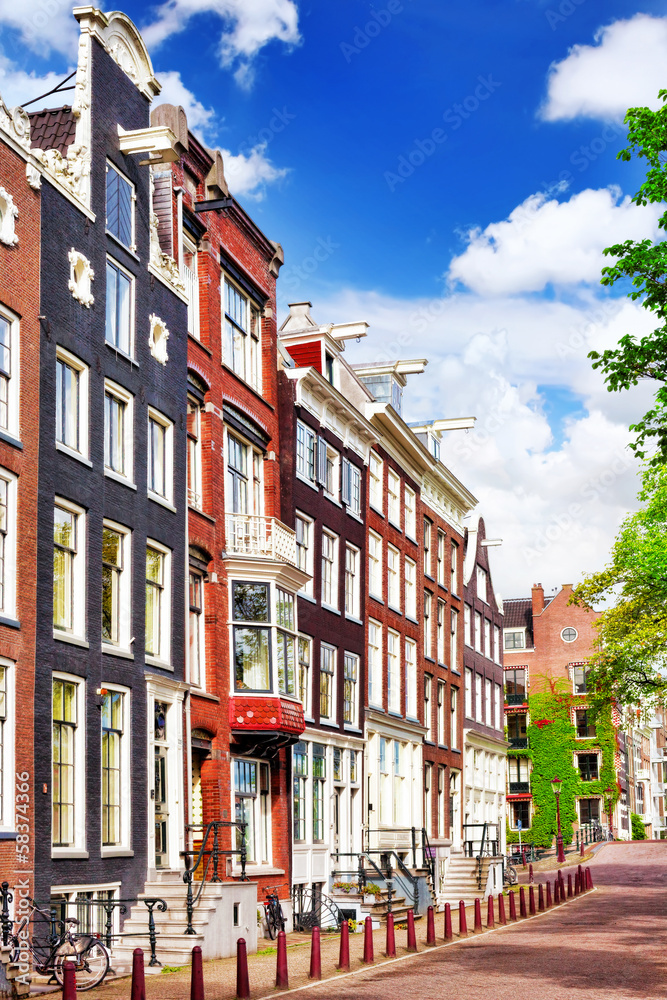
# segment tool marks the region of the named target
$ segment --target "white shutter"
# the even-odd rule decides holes
[[[342,462],[342,503],[349,506],[351,503],[351,466],[349,460],[344,458]]]
[[[317,465],[317,479],[318,483],[326,488],[327,484],[327,445],[325,439],[318,435],[317,442],[317,456],[318,460]]]

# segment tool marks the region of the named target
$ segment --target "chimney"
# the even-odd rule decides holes
[[[544,608],[544,592],[541,582],[532,586],[532,611],[533,617],[540,615]]]
[[[313,323],[310,314],[310,310],[312,307],[312,302],[304,301],[306,302],[289,303],[290,319],[302,320],[302,325],[306,326]]]

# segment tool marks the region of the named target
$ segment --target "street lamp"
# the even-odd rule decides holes
[[[605,803],[606,803],[609,821],[609,827],[610,839],[613,839],[613,792],[610,786],[605,789]]]
[[[563,844],[563,840],[561,828],[560,811],[560,796],[563,782],[561,778],[555,777],[551,781],[551,785],[556,798],[557,810],[557,859],[558,863],[565,863],[565,858]]]

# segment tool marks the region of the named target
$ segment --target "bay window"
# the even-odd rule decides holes
[[[295,595],[267,582],[233,581],[231,587],[234,689],[238,691],[261,693],[275,692],[292,697],[303,697],[307,684],[310,651],[303,638],[297,635]]]

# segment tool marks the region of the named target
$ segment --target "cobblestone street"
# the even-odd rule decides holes
[[[289,935],[288,960],[291,992],[313,999],[342,995],[361,1000],[400,995],[401,1000],[425,997],[452,996],[467,998],[566,1000],[614,998],[663,1000],[667,981],[667,843],[604,844],[589,864],[597,890],[535,918],[433,950],[425,951],[426,921],[418,921],[419,956],[407,956],[404,930],[397,931],[397,962],[384,961],[384,929],[374,934],[376,965],[370,970],[361,965],[363,935],[351,935],[351,974],[343,976],[334,968],[338,955],[338,936],[322,939],[323,984],[308,985],[309,940],[302,935]],[[204,963],[206,1000],[227,1000],[235,995],[235,961],[231,959]],[[189,968],[146,978],[147,1000],[180,1000],[189,994]],[[274,994],[275,949],[249,958],[250,986],[253,1000]],[[95,997],[129,996],[130,980],[122,979],[88,995]],[[436,917],[437,941],[442,942],[443,916]],[[472,912],[468,912],[468,924],[472,928]]]

